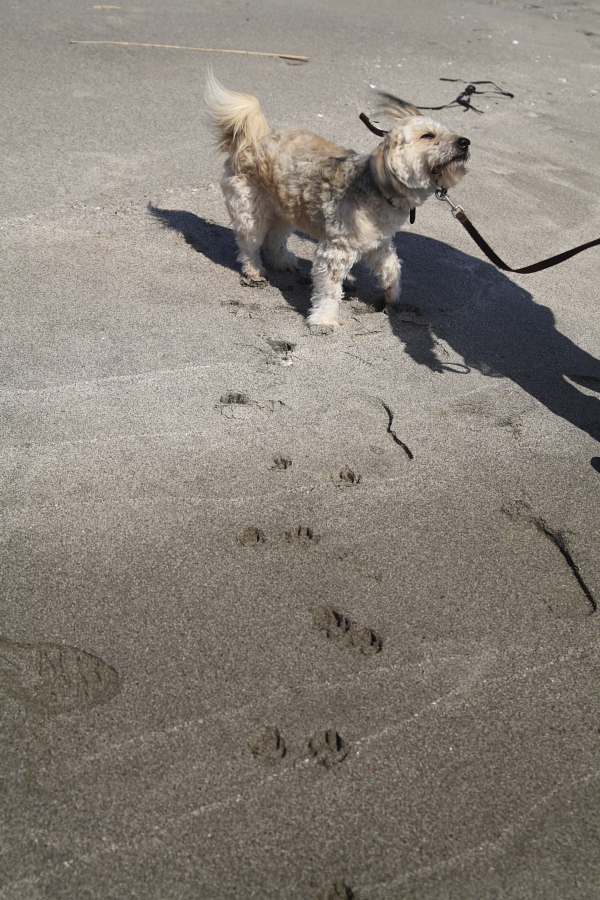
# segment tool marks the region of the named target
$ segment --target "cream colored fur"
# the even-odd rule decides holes
[[[308,324],[336,326],[338,321],[343,281],[356,261],[362,257],[377,276],[388,304],[397,304],[400,296],[400,263],[391,240],[407,219],[410,208],[421,205],[438,187],[451,187],[464,175],[469,142],[412,108],[394,110],[400,121],[371,154],[360,154],[340,147],[308,131],[271,132],[255,97],[225,89],[210,73],[205,90],[206,115],[221,150],[227,153],[221,185],[239,248],[238,260],[247,279],[258,283],[266,279],[260,253],[263,249],[266,261],[278,269],[297,271],[297,259],[286,249],[287,238],[295,227],[318,239],[312,270],[313,289]]]

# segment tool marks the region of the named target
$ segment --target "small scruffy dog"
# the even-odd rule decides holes
[[[343,281],[355,262],[363,257],[378,278],[388,304],[393,305],[399,302],[401,266],[392,242],[393,235],[403,226],[411,208],[421,205],[437,188],[454,186],[464,175],[470,141],[453,133],[412,106],[387,95],[385,109],[401,120],[385,137],[371,154],[360,154],[338,146],[308,131],[271,132],[255,97],[225,89],[210,72],[206,83],[205,100],[208,121],[214,132],[220,149],[227,153],[221,185],[239,248],[238,258],[245,278],[256,283],[265,282],[260,253],[261,246],[269,263],[281,270],[298,271],[296,258],[286,249],[287,238],[295,227],[319,240],[312,267],[312,307],[307,321],[312,325],[337,326]]]

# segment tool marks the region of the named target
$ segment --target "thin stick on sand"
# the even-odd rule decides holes
[[[227,49],[202,48],[173,45],[166,45],[150,43],[143,43],[119,41],[97,40],[79,40],[71,39],[69,43],[76,44],[107,44],[125,46],[136,46],[168,49],[189,50],[210,53],[230,53],[246,55],[256,55],[301,61],[308,61],[310,57],[291,55],[289,54]]]

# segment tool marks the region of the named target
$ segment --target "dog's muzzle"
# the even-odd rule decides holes
[[[464,163],[470,158],[469,150],[470,140],[460,136],[455,142],[456,153],[446,162],[442,168],[453,163]]]
[[[455,153],[443,163],[435,167],[432,171],[434,175],[439,175],[444,169],[452,164],[459,163],[466,163],[470,156],[469,151],[470,140],[464,137],[458,137],[454,143]]]
[[[461,161],[465,162],[469,156],[469,150],[470,140],[464,137],[459,137],[455,142],[458,152],[454,156],[450,162],[457,162]]]

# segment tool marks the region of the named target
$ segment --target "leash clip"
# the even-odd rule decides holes
[[[460,212],[464,212],[463,208],[453,202],[447,193],[447,188],[438,188],[435,193],[436,198],[439,200],[448,202],[452,208],[451,211],[453,216],[456,218]]]

